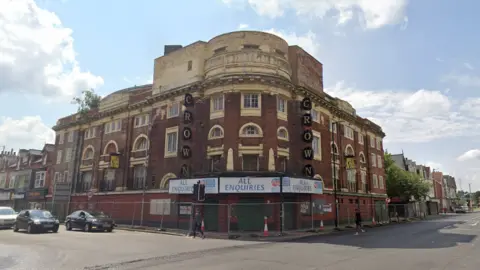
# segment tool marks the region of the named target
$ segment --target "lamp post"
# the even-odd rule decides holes
[[[141,209],[141,213],[140,226],[144,225],[143,224],[144,212],[145,195],[147,186],[146,184],[147,182],[149,163],[149,161],[151,149],[151,133],[154,122],[159,113],[155,111],[155,113],[151,120],[149,121],[147,135],[148,139],[147,140],[148,144],[146,150],[145,148],[146,154],[145,163],[145,173],[142,184],[142,196]],[[153,111],[153,106],[152,109]]]
[[[338,124],[343,122],[345,121],[339,120],[337,121],[332,121],[331,124],[331,142],[332,154],[333,174],[332,176],[333,180],[334,193],[335,211],[335,219],[334,224],[336,229],[338,229],[338,218],[339,214],[338,207],[337,190],[338,188],[337,173],[337,169],[335,159],[335,153],[333,148],[335,145],[335,133],[339,134],[337,133],[339,132],[338,125]],[[337,146],[337,152],[339,152],[340,151]]]
[[[472,202],[473,198],[471,190],[471,183],[469,183],[469,207],[471,212],[473,212],[473,206]]]

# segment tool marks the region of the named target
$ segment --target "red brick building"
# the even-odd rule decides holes
[[[72,197],[68,200],[80,203],[82,207],[101,202],[123,202],[122,211],[127,219],[139,212],[131,202],[144,201],[148,203],[134,219],[148,220],[154,224],[156,219],[153,202],[161,200],[191,203],[191,179],[202,179],[211,185],[207,203],[211,205],[246,204],[270,204],[258,217],[269,216],[269,222],[278,224],[278,202],[285,201],[294,203],[313,202],[321,206],[322,217],[313,211],[316,222],[320,220],[332,221],[335,211],[334,194],[343,208],[338,211],[339,218],[360,206],[370,216],[383,206],[386,196],[385,175],[383,167],[383,131],[378,125],[357,115],[354,108],[347,102],[330,96],[323,91],[323,68],[321,63],[297,46],[290,46],[278,36],[261,32],[240,31],[218,36],[207,42],[200,41],[187,46],[166,46],[165,56],[155,59],[153,84],[129,88],[115,92],[104,98],[99,108],[90,112],[88,118],[74,115],[60,119],[54,129],[57,133],[55,174],[57,181],[71,183]],[[306,189],[280,195],[278,187],[286,188],[286,183],[304,185]],[[218,230],[224,230],[227,213],[217,208],[213,214],[219,219]],[[119,168],[110,168],[111,153],[119,157]],[[303,221],[300,217],[285,226],[296,226]],[[285,214],[301,211],[294,207],[286,210]],[[312,160],[305,157],[305,151],[314,153]],[[193,103],[189,104],[185,94],[191,95]],[[312,125],[303,120],[306,113]],[[310,102],[312,108],[301,107]],[[265,192],[260,192],[257,187],[265,188]],[[334,189],[334,177],[338,183]]]
[[[51,184],[51,163],[53,156],[55,146],[51,144],[45,144],[42,150],[30,149],[20,149],[18,154],[12,150],[9,152],[4,152],[0,154],[0,205],[8,205],[18,210],[32,208],[37,205],[44,207],[47,200],[48,188]]]
[[[440,208],[443,212],[446,208],[445,197],[443,185],[443,173],[438,171],[434,171],[432,174],[434,187],[435,198],[437,198],[440,202]]]

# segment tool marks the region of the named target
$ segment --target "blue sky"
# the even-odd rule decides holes
[[[325,92],[345,99],[354,105],[360,115],[369,117],[383,126],[386,133],[386,148],[394,154],[403,151],[410,158],[461,178],[464,189],[470,182],[475,189],[480,189],[479,142],[480,88],[480,60],[478,51],[480,39],[473,28],[480,23],[477,13],[480,2],[469,0],[459,2],[426,0],[422,1],[392,0],[373,1],[353,0],[323,1],[291,0],[219,0],[205,1],[96,0],[0,0],[0,51],[7,52],[0,56],[0,97],[3,102],[0,108],[0,148],[39,147],[46,141],[52,141],[52,127],[57,119],[75,111],[76,107],[68,101],[81,90],[92,87],[102,95],[136,84],[144,84],[151,80],[153,69],[153,59],[162,55],[164,44],[189,44],[198,40],[207,40],[219,34],[240,29],[269,31],[280,35],[290,43],[302,46],[324,64]]]

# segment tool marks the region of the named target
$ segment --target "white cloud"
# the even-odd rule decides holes
[[[298,35],[294,32],[289,33],[282,31],[276,30],[272,28],[268,30],[263,30],[266,32],[277,35],[287,41],[289,45],[297,45],[301,47],[310,54],[318,59],[319,45],[316,35],[312,31],[308,31],[305,35]]]
[[[238,28],[240,30],[249,28],[249,25],[247,24],[243,24],[243,23],[239,25]]]
[[[332,87],[325,88],[325,92],[345,100],[349,102],[357,111],[360,116],[369,118],[382,127],[387,136],[385,141],[394,142],[425,142],[434,140],[440,138],[462,136],[474,136],[480,134],[480,125],[476,119],[467,115],[461,113],[451,100],[440,91],[435,91],[422,89],[415,91],[402,91],[382,90],[378,91],[364,90],[346,86],[344,82],[340,82]]]
[[[442,164],[436,162],[430,161],[429,161],[425,163],[425,166],[430,167],[431,171],[433,171],[435,169],[437,172],[438,170],[442,171]]]
[[[457,158],[458,161],[464,161],[476,159],[480,159],[480,150],[478,149],[473,149],[464,153],[458,157]]]
[[[26,116],[20,119],[15,119],[8,117],[0,117],[0,147],[5,146],[6,149],[32,148],[41,149],[45,143],[54,143],[55,135],[54,131],[43,123],[40,116]]]
[[[462,103],[460,109],[462,112],[474,117],[480,118],[480,98],[468,98]]]
[[[3,77],[0,81],[0,92],[9,92],[37,94],[52,98],[59,98],[63,97],[69,100],[74,95],[85,89],[96,88],[103,84],[103,79],[88,72],[82,71],[76,59],[76,53],[73,47],[72,30],[63,26],[59,18],[53,13],[38,7],[33,0],[0,0],[0,73]]]
[[[405,28],[408,21],[405,15],[407,4],[407,0],[384,0],[380,1],[372,0],[318,0],[314,1],[310,0],[222,0],[226,5],[239,7],[237,6],[248,4],[258,15],[271,18],[275,18],[283,16],[287,10],[292,9],[299,16],[305,16],[316,17],[323,19],[332,12],[336,13],[335,17],[338,24],[343,24],[350,21],[356,17],[364,24],[365,28],[370,29],[380,28],[387,25],[402,24]]]

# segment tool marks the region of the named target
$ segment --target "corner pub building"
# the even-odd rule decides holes
[[[164,55],[154,60],[154,84],[133,87],[115,92],[103,98],[98,109],[93,110],[85,117],[73,115],[60,119],[54,128],[56,132],[56,146],[55,183],[49,196],[57,212],[66,212],[81,208],[95,208],[110,212],[119,223],[153,225],[174,223],[183,228],[188,228],[194,182],[203,181],[206,186],[206,200],[201,208],[205,219],[206,230],[221,231],[236,229],[246,231],[263,229],[264,216],[268,217],[269,228],[273,230],[280,227],[282,204],[284,209],[284,229],[297,229],[307,222],[333,224],[336,214],[340,220],[359,206],[365,219],[372,218],[384,207],[386,195],[382,140],[385,135],[378,125],[357,115],[351,105],[345,101],[328,95],[323,90],[323,65],[298,46],[289,46],[285,40],[269,33],[250,31],[240,31],[220,35],[207,42],[199,41],[184,47],[177,45],[166,45]],[[70,186],[72,194],[65,194],[65,186]],[[170,205],[159,210],[159,203]],[[337,209],[334,201],[335,196],[338,203]]]

